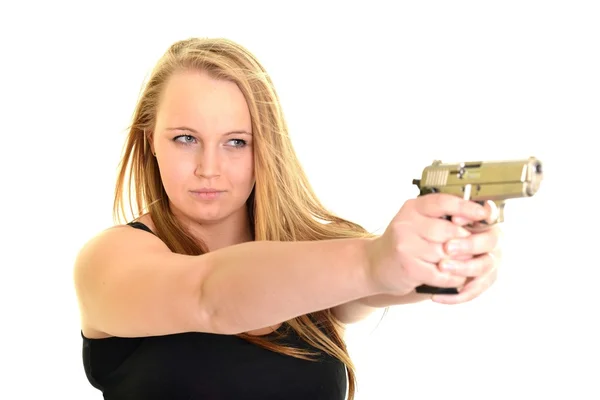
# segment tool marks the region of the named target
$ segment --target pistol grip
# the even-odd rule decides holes
[[[421,285],[416,288],[416,292],[422,294],[451,294],[453,295],[458,294],[458,290],[455,288],[440,288],[427,285]]]

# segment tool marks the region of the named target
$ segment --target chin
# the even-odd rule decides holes
[[[214,210],[201,210],[195,209],[197,210],[193,210],[188,214],[193,216],[193,219],[200,223],[210,224],[211,223],[215,223],[224,220],[232,213],[225,210],[220,209]]]
[[[189,215],[193,215],[195,220],[201,223],[205,223],[207,224],[220,222],[229,219],[236,219],[246,212],[245,205],[241,207],[237,208],[219,206],[215,204],[214,205],[202,207],[202,209],[196,208],[191,210]]]

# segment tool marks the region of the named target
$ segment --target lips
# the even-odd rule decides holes
[[[204,188],[200,189],[191,191],[191,193],[195,198],[203,200],[210,200],[215,199],[221,196],[221,194],[225,192],[222,190],[215,189],[209,188]]]
[[[218,193],[223,192],[222,190],[212,189],[201,189],[197,190],[193,190],[192,192],[197,193]]]

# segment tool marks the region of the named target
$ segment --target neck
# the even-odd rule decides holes
[[[200,223],[193,221],[187,221],[191,234],[199,240],[205,243],[210,252],[226,247],[250,241],[253,239],[252,229],[249,222],[248,213],[246,207],[242,207],[240,210],[222,220],[209,223]]]

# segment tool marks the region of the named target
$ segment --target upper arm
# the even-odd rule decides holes
[[[74,267],[74,281],[81,314],[83,329],[104,336],[136,337],[169,334],[190,331],[211,331],[209,319],[204,313],[200,303],[202,282],[207,269],[202,256],[190,256],[173,253],[158,237],[143,231],[125,226],[121,226],[106,230],[86,243],[77,255]]]

